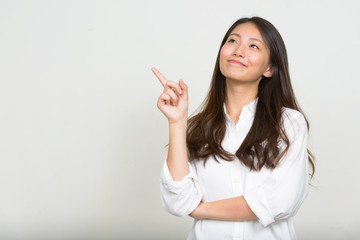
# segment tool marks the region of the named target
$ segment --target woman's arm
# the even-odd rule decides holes
[[[188,102],[188,92],[187,85],[180,79],[179,83],[168,81],[156,68],[152,68],[153,73],[157,76],[164,88],[163,92],[159,97],[157,105],[158,107],[168,119],[169,123],[169,144],[167,160],[167,165],[174,181],[181,181],[189,172],[186,141],[187,118]]]
[[[230,221],[256,220],[257,218],[248,205],[246,201],[243,196],[210,202],[203,203],[202,201],[199,205],[189,216],[190,216],[196,219],[210,219]]]
[[[188,160],[186,146],[186,137],[187,119],[183,119],[178,122],[174,123],[169,123],[169,143],[167,159],[167,165],[169,169],[171,175],[174,181],[181,181],[189,172]]]
[[[187,118],[188,104],[188,89],[186,84],[180,78],[179,83],[168,81],[157,69],[152,68],[153,73],[157,76],[164,88],[163,92],[160,96],[157,105],[158,107],[167,118],[169,123],[169,142],[168,155],[166,161],[163,166],[160,176],[160,192],[162,205],[165,210],[174,215],[179,216],[188,216],[197,207],[203,196],[198,183],[196,174],[192,168],[188,161],[186,141]]]

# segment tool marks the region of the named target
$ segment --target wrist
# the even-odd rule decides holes
[[[169,126],[172,127],[172,126],[177,127],[187,127],[187,117],[185,117],[174,121],[170,120],[169,121]]]

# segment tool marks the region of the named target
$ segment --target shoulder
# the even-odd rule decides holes
[[[307,128],[307,123],[305,118],[303,114],[300,112],[296,110],[284,107],[283,106],[282,113],[282,123],[283,127],[285,130],[289,128]]]

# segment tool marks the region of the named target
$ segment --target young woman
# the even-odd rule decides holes
[[[307,149],[308,123],[296,102],[289,76],[287,55],[284,43],[279,33],[271,23],[258,17],[240,19],[233,24],[224,36],[217,58],[209,93],[200,112],[188,120],[188,88],[182,79],[178,82],[168,81],[156,68],[151,69],[165,88],[156,105],[169,120],[169,140],[168,155],[161,172],[160,185],[162,204],[167,211],[178,216],[189,215],[195,219],[193,227],[187,239],[242,239],[263,240],[296,239],[293,223],[293,218],[307,195],[309,178],[308,168],[309,164],[314,167],[312,158]]]

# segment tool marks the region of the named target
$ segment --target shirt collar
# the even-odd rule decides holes
[[[241,115],[244,114],[253,114],[255,113],[258,100],[258,98],[257,98],[250,103],[246,105],[242,108]],[[223,105],[225,115],[229,118],[230,118],[230,117],[227,112],[226,109],[225,102]]]

